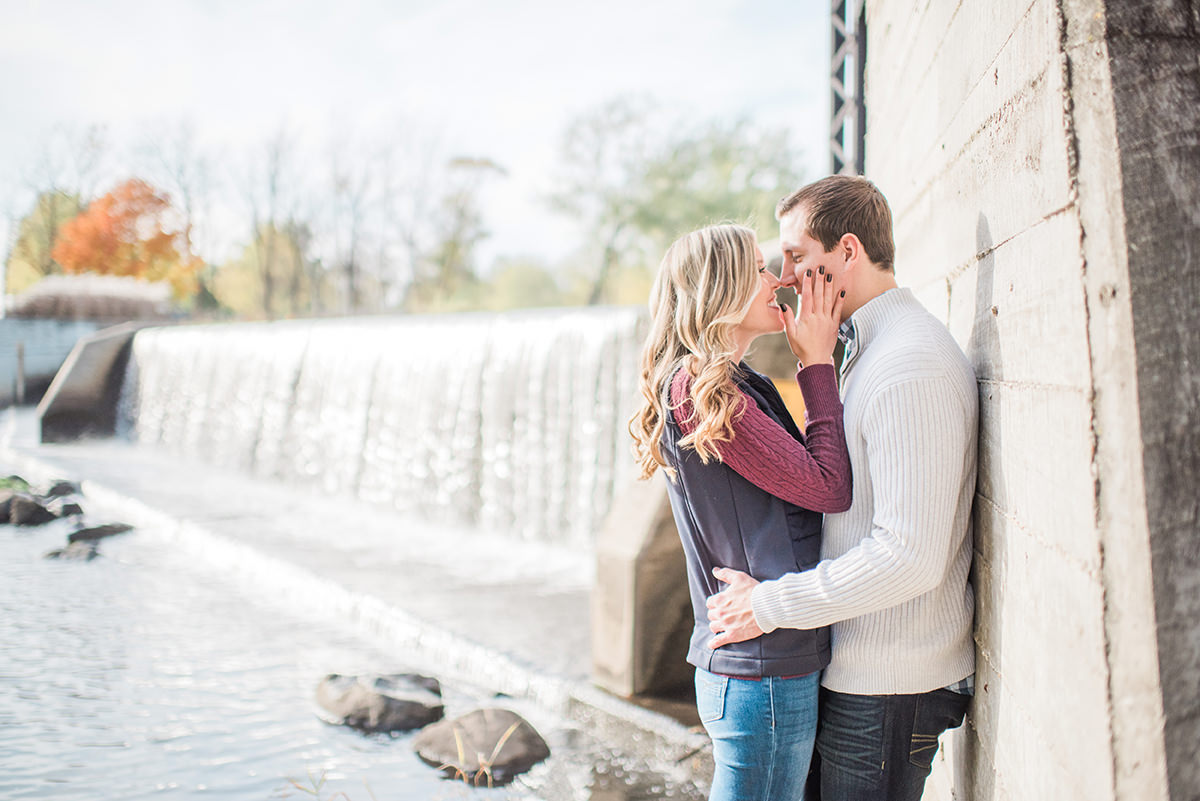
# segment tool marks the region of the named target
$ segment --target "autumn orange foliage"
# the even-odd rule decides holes
[[[170,199],[141,179],[134,178],[124,182],[107,194],[95,200],[83,211],[60,229],[52,254],[53,259],[68,273],[95,273],[133,277],[150,281],[169,281],[177,299],[188,297],[196,291],[200,260],[187,251],[186,238],[172,229]]]

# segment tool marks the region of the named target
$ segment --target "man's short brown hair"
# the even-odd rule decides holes
[[[882,270],[894,272],[894,242],[892,232],[892,216],[886,199],[873,183],[865,178],[857,176],[832,175],[805,186],[780,200],[776,208],[776,219],[781,219],[797,208],[802,208],[806,216],[806,233],[821,243],[827,252],[834,248],[843,235],[850,232],[860,240],[869,259]]]

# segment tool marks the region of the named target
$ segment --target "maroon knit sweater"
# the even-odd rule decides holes
[[[843,411],[836,382],[836,372],[832,364],[816,364],[799,370],[796,378],[805,402],[807,423],[803,441],[798,441],[760,409],[754,401],[743,393],[744,413],[732,424],[733,436],[730,441],[717,443],[717,449],[723,463],[764,491],[802,508],[823,513],[834,513],[846,511],[851,505],[851,472],[843,425]],[[671,399],[675,418],[685,436],[696,429],[689,392],[691,376],[681,369],[671,382]]]

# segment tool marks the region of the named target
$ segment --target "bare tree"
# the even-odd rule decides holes
[[[251,238],[262,289],[261,307],[264,316],[270,319],[276,314],[276,276],[280,271],[278,263],[278,232],[281,228],[281,221],[290,216],[286,207],[291,179],[292,145],[282,125],[277,132],[262,145],[262,158],[252,161],[242,180],[243,195],[250,213],[251,225]]]
[[[343,312],[352,314],[363,310],[363,275],[362,254],[373,185],[370,159],[361,157],[366,148],[348,146],[348,142],[335,139],[330,150],[330,173],[329,171],[332,235],[335,268],[340,274],[343,291]]]
[[[181,216],[181,236],[186,258],[196,257],[198,249],[197,240],[204,240],[215,181],[212,156],[201,150],[196,141],[195,125],[189,118],[168,129],[145,136],[137,149],[136,158],[143,166],[152,184],[166,191],[172,199],[172,204]]]
[[[83,208],[97,192],[100,182],[105,179],[109,150],[107,136],[103,128],[96,126],[81,129],[58,125],[42,138],[40,148],[29,162],[20,182],[29,210],[19,222],[14,208],[10,249],[4,265],[10,269],[18,260],[30,276],[42,276],[59,271],[51,254],[60,228]],[[13,276],[6,273],[5,288]],[[22,201],[14,198],[13,205],[21,205]]]

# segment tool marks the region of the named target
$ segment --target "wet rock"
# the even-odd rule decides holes
[[[9,505],[9,514],[8,519],[11,524],[25,526],[40,525],[56,519],[55,515],[40,502],[31,496],[18,493],[12,496]]]
[[[0,523],[7,523],[9,519],[12,499],[17,495],[17,492],[11,489],[0,489]]]
[[[24,492],[29,492],[31,488],[30,484],[24,479],[17,475],[10,475],[0,480],[0,488]]]
[[[55,482],[45,493],[45,497],[50,498],[81,494],[81,489],[78,483],[60,480]]]
[[[78,529],[68,535],[68,541],[72,543],[86,541],[95,541],[127,532],[133,529],[132,525],[121,523],[112,523],[93,527]]]
[[[421,760],[444,771],[449,777],[466,781],[478,786],[503,785],[549,756],[550,750],[544,739],[528,722],[514,712],[501,708],[478,709],[453,720],[444,720],[426,727],[414,738],[413,747]]]
[[[82,507],[76,502],[62,498],[54,498],[46,504],[47,508],[59,518],[83,515]]]
[[[329,714],[329,721],[368,732],[406,731],[424,726],[443,717],[444,711],[439,682],[433,678],[412,674],[349,676],[330,674],[321,681],[316,692],[317,701]]]
[[[83,541],[71,543],[65,548],[52,550],[43,555],[48,559],[66,559],[82,561],[89,561],[95,558],[99,555],[97,547],[94,542],[88,542]]]

